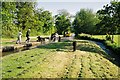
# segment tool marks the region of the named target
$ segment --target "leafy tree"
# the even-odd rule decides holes
[[[51,31],[54,31],[55,29],[54,25],[53,27],[54,22],[53,20],[52,13],[48,11],[44,11],[43,9],[36,9],[36,2],[2,2],[2,9],[1,13],[2,17],[2,34],[6,36],[13,36],[17,34],[18,30],[22,30],[23,34],[25,34],[26,30],[29,28],[31,28],[31,33],[34,35],[41,33],[47,34]]]
[[[42,28],[44,24],[45,23],[40,20],[40,16],[43,10],[41,7],[40,9],[34,10],[34,20],[35,18],[34,23],[34,33],[36,30],[37,35],[41,34],[43,32],[42,29]]]
[[[42,28],[43,29],[43,33],[50,32],[48,31],[52,28],[50,27],[53,27],[54,21],[53,20],[52,13],[48,11],[43,11],[40,15],[39,19],[43,22],[44,22],[44,24]]]
[[[112,42],[113,42],[114,35],[113,37],[113,35],[117,33],[116,32],[120,31],[118,30],[120,26],[120,17],[119,19],[120,15],[120,11],[119,13],[120,9],[120,2],[114,1],[111,2],[111,3],[104,6],[103,5],[103,9],[97,11],[99,12],[96,12],[100,15],[99,19],[101,20],[100,23],[97,24],[100,30],[105,32],[107,34],[112,34]]]
[[[55,24],[58,34],[62,34],[66,32],[66,31],[70,31],[71,24],[69,14],[68,16],[69,13],[67,11],[63,10],[60,11],[59,9],[59,13],[56,15],[55,16]]]
[[[94,34],[95,30],[96,30],[96,26],[95,26],[98,21],[99,21],[95,14],[93,14],[92,10],[88,9],[82,9],[78,12],[77,13],[73,22],[73,26],[76,34],[77,35],[81,33]]]
[[[16,6],[15,2],[2,2],[2,9],[1,13],[2,17],[2,34],[7,35],[5,36],[13,37],[16,31],[16,24],[15,26],[14,21],[15,15],[14,15],[16,11]],[[4,37],[4,36],[3,35],[3,37]]]
[[[38,26],[39,27],[36,27],[38,32],[39,31],[40,31],[45,34],[48,33],[46,34],[51,33],[52,33],[53,30],[54,32],[54,25],[53,27],[54,21],[53,20],[52,13],[46,10],[43,10],[42,8],[38,8],[40,9],[35,10],[35,15],[38,20],[36,21],[40,23]]]
[[[22,28],[24,30],[29,28],[33,28],[34,26],[34,8],[35,4],[32,2],[17,2],[16,5],[17,13],[16,11],[17,17],[16,19],[17,21],[18,28]]]

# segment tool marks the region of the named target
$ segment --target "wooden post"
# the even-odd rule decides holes
[[[59,36],[58,38],[58,42],[60,42],[61,41],[61,37]]]
[[[76,51],[76,41],[74,41],[73,44],[73,51]]]

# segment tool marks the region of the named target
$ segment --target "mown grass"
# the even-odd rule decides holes
[[[120,35],[114,35],[114,42],[117,44],[115,45],[120,47]],[[93,38],[104,39],[106,39],[106,35],[92,35]]]
[[[104,52],[99,46],[94,43],[87,41],[81,40],[83,41],[77,41],[77,51],[73,52],[72,48],[72,42],[70,41],[55,43],[51,43],[47,45],[40,46],[37,48],[13,54],[8,55],[3,57],[2,60],[2,77],[5,78],[109,78],[113,77],[116,78],[118,73],[117,73],[118,71],[117,66],[111,62],[106,58],[105,58],[99,54],[107,55],[102,53],[104,53]],[[91,48],[93,48],[92,52],[91,49]],[[106,68],[108,67],[109,69]],[[103,74],[104,72],[104,76]],[[106,64],[103,64],[104,63]]]
[[[100,48],[101,47],[97,45],[93,42],[87,41],[82,42],[84,41],[80,42],[82,41],[79,41],[78,46],[78,48],[82,51],[94,52],[99,53],[104,53],[102,54],[106,53]]]

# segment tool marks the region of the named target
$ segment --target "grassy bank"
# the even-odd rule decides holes
[[[116,42],[112,43],[111,41],[105,39],[105,35],[91,35],[93,36],[85,34],[81,34],[76,37],[79,39],[81,39],[90,40],[102,42],[106,47],[112,51],[114,52],[112,53],[119,55],[120,55],[119,53],[120,51],[119,41],[118,43],[119,37],[120,35],[115,35],[114,40]]]
[[[3,66],[2,73],[2,77],[5,78],[118,78],[118,66],[109,61],[110,57],[110,56],[108,57],[102,49],[97,45],[95,43],[83,40],[79,40],[81,41],[77,41],[77,49],[74,53],[72,50],[72,42],[70,41],[63,42],[57,43],[53,43],[46,45],[41,46],[35,49],[25,51],[5,56],[2,59],[2,68]]]

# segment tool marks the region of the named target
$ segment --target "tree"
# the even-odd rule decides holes
[[[32,2],[17,2],[16,5],[17,12],[15,13],[17,14],[16,19],[17,24],[18,28],[22,29],[21,28],[23,29],[21,30],[25,30],[29,28],[33,28],[34,26],[34,8],[35,4]]]
[[[76,36],[77,35],[81,33],[94,34],[95,30],[96,30],[96,26],[95,26],[98,21],[99,21],[95,14],[93,14],[92,10],[88,9],[82,9],[78,12],[77,13],[73,22],[73,26],[75,31]]]
[[[44,21],[43,29],[43,33],[50,32],[48,31],[52,28],[50,27],[53,27],[54,21],[53,20],[52,13],[46,10],[47,11],[43,11],[40,16],[39,18],[43,23]]]
[[[120,11],[119,13],[120,9],[120,2],[114,1],[110,2],[112,3],[103,6],[103,9],[97,11],[97,12],[100,16],[99,19],[101,20],[100,23],[97,24],[99,28],[102,32],[103,29],[107,35],[108,33],[110,35],[111,33],[112,37],[112,43],[114,39],[113,40],[114,36],[112,35],[116,34],[116,32],[120,30],[118,30],[120,26],[120,17],[119,19],[120,15]]]
[[[53,27],[54,21],[52,15],[52,13],[46,10],[43,10],[42,8],[38,8],[40,9],[35,10],[35,13],[37,20],[38,18],[37,22],[40,22],[39,26],[35,28],[37,28],[37,30],[38,30],[45,34],[47,33],[47,34],[52,32],[53,30],[54,32],[54,25]]]
[[[2,33],[4,38],[4,35],[11,37],[13,37],[16,31],[16,25],[14,23],[15,14],[16,10],[16,6],[15,2],[2,2],[2,9],[1,13],[2,17]]]
[[[36,2],[2,2],[2,9],[1,13],[2,17],[2,34],[5,36],[15,36],[17,34],[18,30],[22,30],[22,33],[25,34],[26,30],[29,28],[31,28],[31,35],[37,35],[35,34],[39,35],[39,33],[43,33],[46,34],[50,33],[50,32],[55,30],[55,27],[53,26],[54,22],[52,15],[52,13],[46,10],[45,12],[43,9],[36,9]],[[25,36],[24,34],[23,36]]]
[[[67,31],[70,31],[71,24],[69,14],[68,16],[69,13],[65,10],[59,10],[59,12],[56,16],[55,14],[55,26],[57,30],[58,34],[63,34]]]
[[[37,33],[37,35],[38,35],[42,33],[42,31],[43,33],[42,28],[44,24],[45,23],[41,21],[40,18],[41,14],[43,10],[41,7],[40,9],[34,10],[34,19],[35,17],[34,24],[34,28],[35,30],[33,31]],[[37,31],[38,32],[36,32],[36,31]]]

